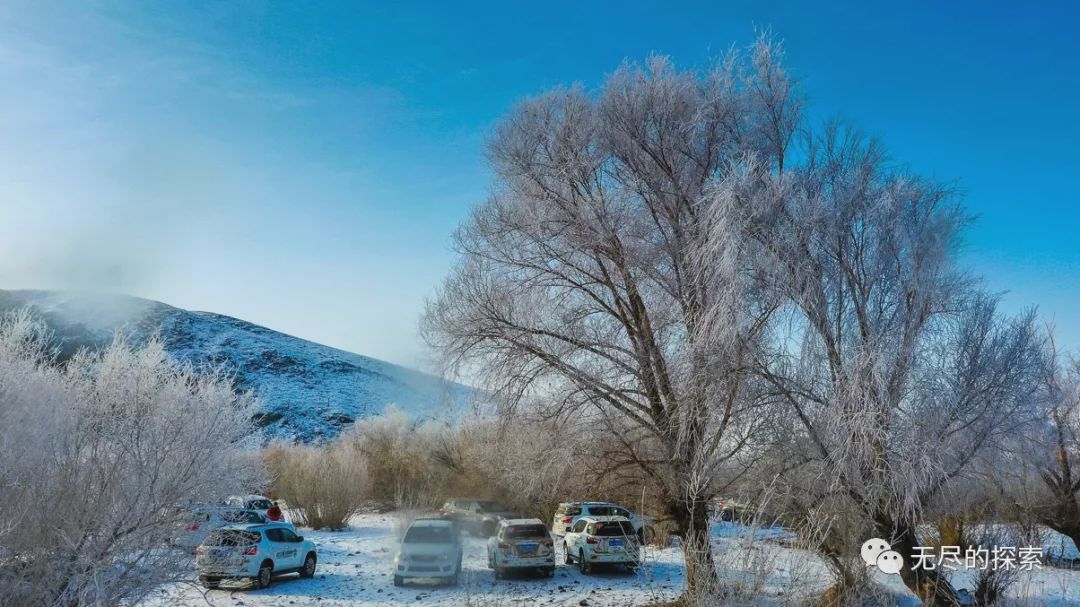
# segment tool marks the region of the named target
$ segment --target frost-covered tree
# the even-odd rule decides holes
[[[595,95],[576,88],[555,90],[522,103],[497,127],[486,148],[496,179],[489,199],[456,234],[462,258],[425,314],[424,332],[452,368],[467,367],[471,377],[500,396],[506,413],[529,401],[567,426],[590,425],[622,440],[623,448],[611,467],[634,467],[654,480],[682,536],[691,588],[712,583],[714,571],[707,530],[707,503],[716,494],[718,478],[735,476],[748,465],[745,458],[758,426],[745,372],[771,308],[761,302],[734,238],[715,246],[727,256],[723,263],[702,267],[698,253],[704,234],[742,229],[738,221],[711,223],[709,187],[749,155],[779,173],[801,108],[791,81],[779,64],[777,47],[763,39],[747,54],[732,53],[703,74],[677,71],[666,59],[654,57],[644,67],[628,64],[611,75]]]
[[[49,336],[42,325],[23,313],[0,319],[0,603],[7,605],[111,605],[138,598],[155,584],[182,576],[190,565],[188,557],[168,546],[186,522],[180,506],[248,489],[259,480],[259,468],[252,454],[251,397],[236,394],[221,375],[201,375],[171,362],[157,341],[137,348],[118,340],[99,353],[82,352],[61,367],[50,357]]]
[[[1016,499],[1033,514],[1037,521],[1071,538],[1076,545],[1080,547],[1080,361],[1065,356],[1052,341],[1048,347],[1040,401],[1042,420],[1023,444],[1021,452],[1029,465],[1018,469],[1023,470],[1035,469],[1030,478],[1022,478],[1017,485],[1021,490]]]
[[[867,532],[891,540],[898,551],[908,555],[920,541],[915,532],[924,508],[935,497],[971,470],[972,463],[1033,418],[1033,395],[1041,363],[1040,339],[1032,313],[1009,319],[997,313],[995,298],[980,294],[976,284],[956,266],[955,258],[967,217],[949,188],[891,165],[879,145],[832,124],[819,134],[809,135],[801,162],[781,175],[753,162],[718,185],[715,196],[735,200],[751,218],[757,270],[774,295],[778,306],[753,366],[785,413],[775,418],[789,463],[785,476],[795,493],[817,505],[833,503],[846,518],[840,523],[849,530],[862,522]],[[919,596],[947,601],[951,590],[930,571],[920,575],[906,567],[901,577]]]

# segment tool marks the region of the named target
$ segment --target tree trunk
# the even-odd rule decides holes
[[[707,597],[717,591],[717,575],[710,542],[708,511],[708,499],[686,496],[675,499],[669,508],[678,527],[678,534],[681,540],[686,570],[687,587],[686,592],[689,597]]]
[[[912,559],[915,552],[915,547],[919,545],[914,524],[907,522],[888,524],[884,527],[879,520],[878,527],[882,537],[893,537],[898,543],[892,548],[904,557],[904,565],[900,573],[903,583],[928,607],[957,607],[962,604],[959,595],[945,576],[937,570],[912,569]]]

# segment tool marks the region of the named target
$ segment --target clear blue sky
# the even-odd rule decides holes
[[[671,55],[680,66],[700,66],[767,26],[786,43],[790,67],[802,78],[815,118],[842,114],[885,142],[897,157],[918,169],[959,183],[979,221],[970,234],[966,258],[1014,310],[1037,303],[1070,347],[1080,346],[1080,213],[1076,188],[1080,126],[1080,46],[1076,3],[868,2],[536,3],[63,2],[15,0],[0,9],[0,287],[106,288],[233,315],[331,345],[416,366],[424,365],[415,325],[424,301],[450,266],[449,233],[484,196],[489,179],[481,156],[484,134],[518,99],[554,85],[578,82],[594,87],[625,58],[640,59],[654,52]]]

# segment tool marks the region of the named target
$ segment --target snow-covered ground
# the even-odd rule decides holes
[[[633,607],[678,595],[686,584],[681,553],[677,547],[646,547],[645,565],[633,575],[618,567],[583,576],[576,567],[562,565],[562,556],[554,578],[519,576],[498,582],[487,565],[484,539],[466,538],[462,583],[455,588],[419,582],[403,588],[393,587],[393,561],[401,516],[390,514],[362,514],[353,519],[349,530],[340,532],[300,531],[318,544],[320,561],[316,578],[301,581],[295,574],[279,578],[266,590],[253,590],[239,584],[219,590],[205,590],[196,583],[193,571],[191,581],[163,587],[139,607],[208,606],[221,607],[318,606],[369,606],[418,605],[505,607],[531,605]],[[789,605],[823,591],[830,583],[826,568],[816,554],[790,547],[791,533],[780,529],[751,529],[730,523],[717,523],[712,534],[720,572],[728,586],[740,588],[744,596],[758,597],[753,603],[764,606]],[[1016,605],[1061,607],[1080,604],[1080,572],[1046,567],[1037,571],[1022,573],[1009,593]],[[878,573],[876,580],[895,597],[896,605],[918,604],[897,577]],[[963,585],[959,575],[954,581]]]
[[[634,575],[617,566],[584,576],[576,567],[563,566],[560,554],[556,576],[550,579],[539,576],[516,576],[511,579],[498,581],[487,567],[484,539],[466,538],[462,582],[456,589],[421,582],[402,588],[394,588],[392,560],[396,547],[399,518],[393,514],[363,514],[352,519],[350,530],[339,532],[301,531],[306,537],[315,541],[320,550],[320,565],[315,579],[303,580],[294,575],[281,577],[267,590],[254,590],[238,585],[220,590],[204,590],[193,581],[164,588],[142,604],[146,607],[161,607],[179,605],[246,606],[307,605],[342,606],[399,605],[414,604],[508,606],[512,605],[593,606],[635,606],[678,595],[685,583],[681,552],[676,548],[646,547],[646,563]],[[765,586],[783,586],[800,568],[805,555],[796,550],[784,548],[764,538],[767,532],[751,543],[760,546],[768,565]],[[741,541],[738,527],[728,526],[717,529],[715,541],[722,552],[731,553],[730,548]],[[735,573],[747,580],[754,579],[756,574],[748,570]]]

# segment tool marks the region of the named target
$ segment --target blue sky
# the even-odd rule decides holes
[[[484,195],[489,179],[482,157],[483,136],[517,100],[552,86],[577,82],[593,88],[624,59],[667,53],[682,67],[699,67],[767,27],[785,42],[790,68],[802,79],[814,120],[841,114],[886,143],[896,158],[918,170],[957,182],[980,221],[970,231],[965,258],[1013,310],[1037,304],[1069,347],[1080,347],[1080,214],[1076,189],[1080,127],[1080,45],[1074,27],[1080,12],[1073,3],[901,2],[504,3],[30,2],[14,0],[0,9],[0,288],[104,288],[158,299],[183,307],[223,312],[327,344],[415,366],[426,366],[415,328],[422,305],[451,265],[450,233]]]

